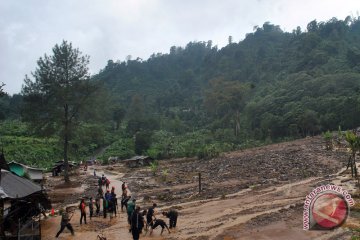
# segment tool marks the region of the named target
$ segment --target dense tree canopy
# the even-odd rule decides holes
[[[105,90],[99,96],[104,103],[102,119],[95,119],[91,125],[83,126],[82,133],[89,136],[84,143],[75,135],[71,145],[78,149],[84,144],[89,144],[87,150],[79,151],[90,155],[108,144],[111,154],[115,154],[118,147],[118,156],[127,156],[132,152],[147,154],[158,157],[202,156],[208,152],[226,151],[260,143],[317,134],[330,130],[355,128],[359,125],[360,105],[360,18],[347,17],[345,20],[331,19],[325,22],[311,21],[305,29],[297,28],[290,32],[284,32],[279,26],[266,22],[261,26],[255,26],[253,32],[246,35],[244,40],[237,42],[230,36],[228,46],[219,49],[210,41],[190,42],[184,47],[171,46],[169,53],[154,53],[147,60],[129,57],[124,61],[109,60],[104,68],[97,74],[91,77],[90,82],[101,83]],[[82,83],[88,82],[87,66],[87,58],[76,58],[81,64],[69,72],[76,81],[67,88],[61,77],[65,72],[62,58],[66,53],[61,52],[61,45],[54,53],[59,53],[59,58],[46,56],[38,61],[39,67],[34,74],[35,82],[28,80],[22,94],[0,98],[1,111],[0,118],[18,118],[18,109],[24,97],[25,110],[32,109],[29,103],[36,105],[35,111],[28,111],[23,120],[37,119],[37,128],[49,133],[55,133],[63,123],[64,115],[64,103],[68,102],[70,120],[78,120],[77,110],[83,106],[83,91],[87,88]],[[118,144],[125,144],[134,148],[130,151],[124,151]],[[70,57],[79,56],[78,50],[71,51]],[[109,156],[109,152],[105,152],[102,156]],[[58,68],[54,68],[55,64],[60,64]],[[99,134],[91,134],[92,130]]]

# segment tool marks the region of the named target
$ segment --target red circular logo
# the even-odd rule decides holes
[[[331,229],[339,226],[346,220],[348,213],[348,207],[347,203],[342,196],[334,193],[323,193],[318,196],[315,200],[312,207],[312,215],[317,224],[326,229]]]

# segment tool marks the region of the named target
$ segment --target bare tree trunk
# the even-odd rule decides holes
[[[358,175],[357,173],[356,158],[356,153],[354,153],[353,155],[353,159],[354,173],[356,179]]]
[[[352,158],[353,157],[349,156],[348,162],[346,170],[352,165]]]
[[[65,104],[64,109],[65,120],[64,121],[64,154],[64,165],[65,169],[64,174],[64,179],[66,183],[69,183],[70,181],[69,176],[69,172],[68,155],[68,137],[69,127],[68,108],[68,104]]]
[[[4,200],[2,199],[0,199],[0,239],[5,239],[5,235],[4,222]]]
[[[240,131],[240,115],[239,110],[236,111],[235,120],[235,136],[238,136]]]

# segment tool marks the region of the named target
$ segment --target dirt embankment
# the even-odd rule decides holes
[[[154,177],[149,168],[129,170],[125,176],[131,183],[133,190],[146,199],[156,199],[168,202],[182,202],[191,200],[212,198],[221,196],[239,191],[243,189],[265,187],[284,184],[295,181],[311,177],[326,176],[336,173],[346,162],[347,157],[343,152],[325,150],[323,140],[319,137],[307,138],[285,143],[276,144],[234,152],[224,154],[217,158],[209,160],[186,159],[180,160],[166,160],[160,161],[160,168]],[[202,178],[202,186],[203,192],[198,195],[198,174],[200,171]]]

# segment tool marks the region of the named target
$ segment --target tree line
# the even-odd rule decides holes
[[[335,18],[325,22],[311,21],[304,30],[299,27],[291,32],[283,32],[279,26],[267,22],[254,28],[254,32],[247,34],[244,40],[236,42],[230,36],[228,45],[220,49],[210,41],[190,42],[184,47],[173,46],[168,53],[154,53],[146,60],[128,58],[124,61],[109,60],[104,68],[97,75],[89,76],[87,70],[88,57],[83,56],[66,41],[53,49],[53,56],[45,56],[38,61],[38,67],[31,77],[27,77],[22,93],[11,96],[6,95],[0,99],[1,110],[0,118],[4,120],[19,119],[36,125],[31,128],[35,134],[46,136],[60,136],[72,158],[92,155],[105,146],[110,150],[102,155],[105,160],[111,154],[127,157],[132,154],[147,154],[159,158],[187,156],[215,156],[222,151],[228,151],[254,145],[317,134],[338,128],[349,129],[357,127],[360,114],[360,18],[347,17],[343,21]],[[40,105],[46,101],[47,105],[40,107],[41,113],[28,109],[38,109],[27,104]],[[69,67],[74,61],[80,64],[73,69]],[[62,60],[69,53],[69,63]]]

